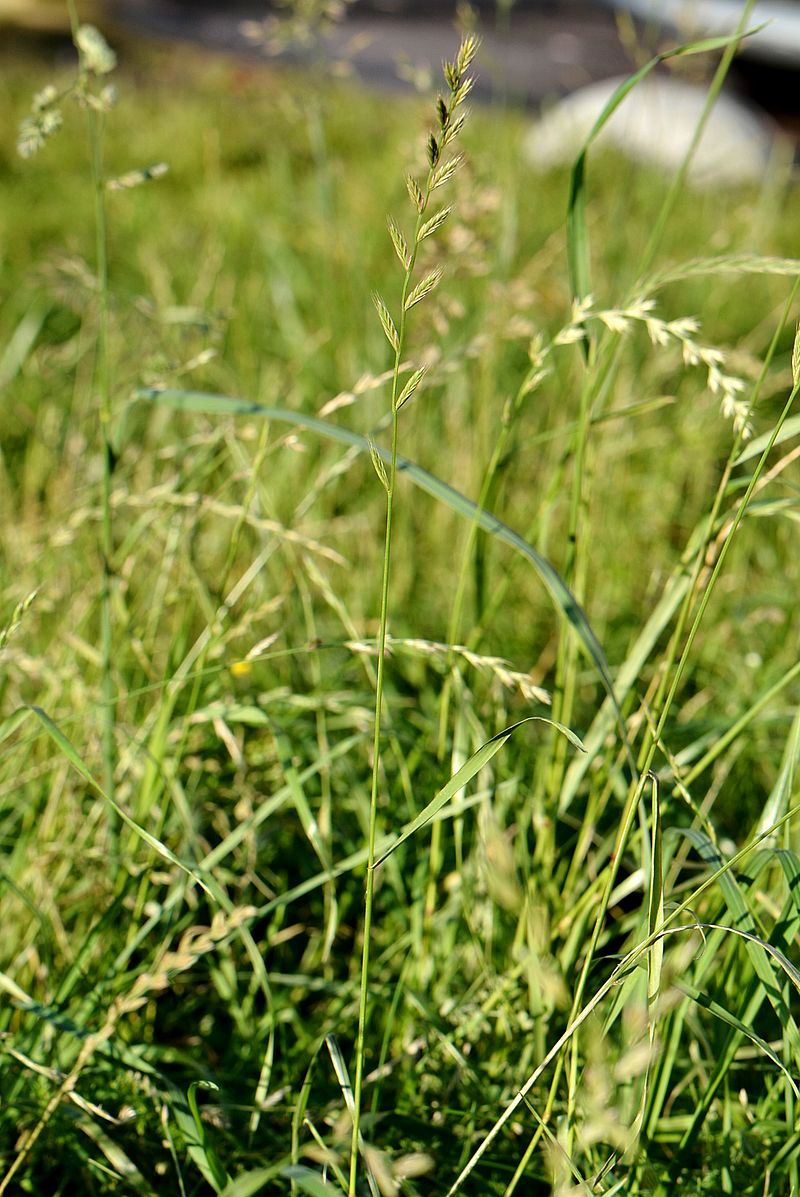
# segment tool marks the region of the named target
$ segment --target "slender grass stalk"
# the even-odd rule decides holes
[[[471,90],[472,78],[468,73],[478,47],[477,39],[470,35],[463,40],[454,62],[443,67],[450,95],[437,101],[438,135],[431,133],[428,140],[428,173],[422,189],[411,176],[406,183],[416,214],[414,233],[410,247],[396,223],[389,221],[390,236],[403,269],[399,324],[395,324],[389,311],[378,295],[373,298],[385,333],[394,352],[391,386],[391,455],[388,474],[376,451],[372,456],[374,468],[386,491],[386,511],[377,652],[377,670],[368,834],[368,848],[356,1047],[353,1120],[350,1157],[349,1197],[355,1197],[357,1178],[369,989],[369,972],[373,911],[383,708],[395,491],[397,476],[399,412],[420,384],[424,372],[417,370],[401,388],[401,364],[405,347],[408,311],[435,289],[441,275],[437,268],[412,287],[420,244],[441,226],[449,213],[448,207],[425,219],[432,192],[447,183],[459,166],[459,156],[442,161],[442,152],[459,135],[465,117],[457,112]]]

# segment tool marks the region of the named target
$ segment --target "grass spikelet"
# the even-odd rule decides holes
[[[411,257],[407,242],[403,234],[392,217],[389,217],[387,222],[390,235],[395,251],[400,262],[405,271],[409,268]]]
[[[374,291],[372,298],[375,307],[377,311],[385,334],[390,345],[395,352],[399,352],[400,346],[400,342],[397,328],[391,315],[388,309],[378,293]]]
[[[422,225],[419,231],[417,239],[418,243],[435,233],[446,221],[452,210],[452,206],[447,206],[439,211]]]
[[[424,211],[425,201],[422,191],[413,176],[408,175],[406,179],[407,188],[412,204],[419,214]]]
[[[396,407],[399,411],[409,399],[413,396],[424,376],[426,371],[424,367],[414,371],[407,381],[399,395],[396,402]]]
[[[404,310],[407,311],[423,300],[437,287],[441,280],[442,276],[442,272],[441,268],[437,267],[421,280],[410,292],[407,296],[404,303]]]

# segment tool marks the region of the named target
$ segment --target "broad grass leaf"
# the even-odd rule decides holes
[[[197,723],[212,722],[216,719],[221,719],[228,723],[255,727],[269,725],[269,719],[262,709],[251,704],[223,703],[217,703],[205,708],[201,708],[194,712],[191,721]]]
[[[22,318],[7,343],[0,357],[0,387],[5,387],[17,376],[34,347],[48,314],[48,308],[38,302],[32,305]]]
[[[572,627],[587,655],[594,665],[611,702],[620,727],[624,726],[611,675],[602,647],[577,599],[553,565],[522,537],[490,512],[480,507],[451,486],[409,459],[397,457],[397,470],[432,497],[525,557],[533,567],[548,591],[556,608]],[[328,439],[369,452],[369,437],[304,413],[270,406],[243,399],[210,393],[167,389],[148,388],[137,391],[137,397],[175,410],[210,415],[254,415],[306,429]],[[384,461],[392,460],[388,450],[375,446]]]
[[[554,727],[581,751],[585,750],[579,738],[568,727],[543,717],[533,716],[515,723],[493,737],[481,746],[457,771],[390,847],[375,860],[376,868],[388,858],[396,849],[430,821],[504,746],[515,731],[526,724],[533,722],[542,722]]]

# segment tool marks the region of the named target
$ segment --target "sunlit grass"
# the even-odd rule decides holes
[[[496,514],[536,552],[518,551],[449,491],[420,487],[421,471],[398,474],[380,758],[373,752],[385,494],[362,447],[285,422],[287,408],[388,445],[391,363],[370,295],[397,296],[397,263],[385,217],[407,211],[405,172],[419,170],[431,119],[430,98],[377,98],[345,84],[193,58],[179,75],[166,59],[124,60],[104,144],[109,177],[166,160],[169,174],[135,190],[108,192],[111,416],[111,688],[102,701],[102,466],[95,365],[100,321],[89,154],[80,112],[30,161],[15,157],[16,128],[35,91],[71,69],[3,62],[3,302],[0,310],[2,626],[0,824],[6,854],[0,955],[4,1052],[1,1169],[24,1192],[346,1192],[359,1004],[364,1011],[362,1191],[446,1194],[475,1152],[485,1149],[458,1192],[789,1192],[797,1190],[797,838],[792,813],[797,745],[797,476],[793,438],[772,449],[729,551],[726,542],[758,455],[724,473],[736,431],[679,331],[751,393],[765,360],[753,435],[770,434],[792,390],[793,282],[793,194],[770,178],[755,192],[693,193],[679,199],[651,273],[673,276],[630,301],[663,194],[663,181],[612,158],[592,159],[588,191],[593,305],[574,310],[566,270],[566,175],[540,176],[521,159],[522,117],[474,110],[462,136],[467,163],[452,180],[452,212],[429,246],[444,279],[408,326],[407,359],[427,375],[403,411],[401,454]],[[576,592],[608,664],[635,759],[659,729],[650,777],[632,804],[631,763],[596,665],[561,628],[565,592],[542,587],[541,553]],[[373,775],[376,877],[367,1003],[358,997]],[[672,702],[663,697],[719,554],[727,554]],[[531,722],[488,752],[492,737],[527,716],[550,717],[548,691],[587,751]],[[482,750],[479,772],[419,829],[418,814]],[[692,577],[699,579],[678,644],[669,644]],[[709,884],[712,873],[783,819],[781,827]],[[585,419],[578,506],[572,508],[580,418]],[[594,934],[576,1025],[568,1018]],[[683,264],[728,255],[726,271]],[[113,754],[102,742],[113,696]],[[202,396],[170,405],[157,389]],[[109,797],[129,821],[108,824]],[[201,398],[238,395],[239,408]],[[115,793],[102,779],[112,757]]]

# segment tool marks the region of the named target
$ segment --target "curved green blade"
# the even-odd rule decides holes
[[[397,457],[397,471],[407,476],[416,486],[521,554],[531,563],[548,591],[557,609],[573,628],[587,654],[593,663],[613,704],[621,725],[622,719],[609,668],[600,643],[578,601],[553,565],[516,532],[498,518],[419,465],[404,457]],[[302,412],[269,406],[245,399],[209,393],[168,389],[147,388],[136,391],[136,398],[151,401],[175,410],[212,415],[254,415],[304,428],[326,438],[369,453],[371,446],[384,461],[392,460],[389,451],[371,442],[368,437]]]
[[[572,294],[575,299],[581,299],[590,294],[590,259],[586,209],[586,168],[589,149],[608,121],[630,92],[661,63],[673,58],[706,53],[725,48],[758,31],[764,26],[758,26],[745,32],[699,40],[658,54],[620,84],[604,107],[587,136],[572,168],[570,179],[567,216],[568,265]]]

